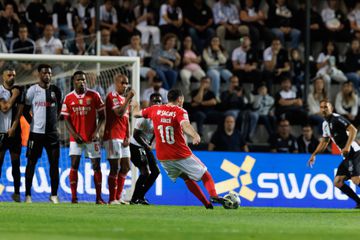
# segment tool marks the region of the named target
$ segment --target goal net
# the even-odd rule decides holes
[[[63,97],[73,90],[71,79],[72,74],[77,70],[81,70],[86,73],[87,81],[87,87],[98,91],[105,101],[106,94],[114,90],[113,84],[114,78],[117,74],[122,74],[127,75],[131,86],[136,92],[135,100],[139,102],[140,78],[139,74],[140,64],[139,59],[135,57],[74,56],[68,55],[37,55],[15,54],[0,54],[0,69],[6,64],[11,64],[15,67],[17,75],[15,81],[17,85],[28,87],[39,81],[37,67],[39,64],[46,63],[52,66],[52,83],[60,88]],[[60,135],[60,143],[61,143],[59,164],[60,174],[60,178],[58,195],[61,201],[71,201],[71,193],[69,179],[69,175],[71,164],[69,154],[69,134],[63,121],[57,122]],[[50,185],[48,156],[44,151],[37,164],[35,175],[33,180],[32,197],[33,201],[48,201],[51,190]],[[90,160],[82,156],[79,168],[78,185],[78,197],[79,201],[95,201],[95,187],[93,181],[93,172]],[[11,196],[13,192],[13,182],[10,155],[7,151],[5,157],[0,182],[0,201],[11,201]],[[102,150],[101,167],[103,175],[102,184],[102,192],[104,200],[108,198],[109,191],[108,190],[107,177],[109,173],[109,165],[103,148]],[[126,179],[122,198],[125,200],[130,200],[135,182],[131,179],[136,179],[137,175],[136,168],[132,167]],[[20,190],[22,201],[24,200],[25,186],[25,171],[27,160],[25,155],[26,151],[25,145],[22,150],[21,159],[21,185]],[[21,120],[23,131],[22,130],[23,145],[27,144],[28,132],[28,127],[25,119]]]

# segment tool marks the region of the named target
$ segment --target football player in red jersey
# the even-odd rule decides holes
[[[214,182],[211,175],[208,171],[206,166],[194,155],[188,146],[185,139],[184,132],[192,138],[195,145],[200,143],[200,136],[191,125],[189,120],[187,111],[183,107],[184,97],[181,91],[177,89],[173,89],[168,92],[168,99],[169,103],[164,105],[154,105],[140,111],[138,104],[134,106],[133,117],[142,117],[151,119],[153,122],[156,144],[156,154],[158,159],[172,181],[174,181],[179,177],[184,180],[189,190],[203,203],[206,208],[213,208],[212,203],[218,203],[225,205],[228,200],[217,195]],[[210,196],[210,201],[206,198],[196,181],[202,181]]]
[[[119,73],[114,79],[115,90],[109,93],[106,98],[106,121],[104,135],[103,139],[105,148],[107,153],[107,158],[110,164],[110,173],[108,178],[109,190],[109,203],[114,204],[125,203],[124,201],[120,200],[126,177],[126,176],[130,169],[130,147],[129,149],[130,139],[129,112],[129,104],[135,93],[134,90],[126,91],[128,89],[129,81],[125,75]],[[120,164],[120,170],[117,168]]]
[[[98,136],[99,130],[105,119],[105,106],[98,92],[86,88],[86,74],[82,71],[77,71],[73,74],[72,78],[75,90],[66,95],[62,107],[61,114],[65,121],[66,126],[70,133],[70,147],[69,154],[71,158],[70,183],[72,195],[72,203],[78,203],[77,194],[78,170],[82,151],[85,150],[85,156],[91,159],[94,172],[94,180],[96,192],[96,204],[105,204],[101,196],[102,175],[100,167],[100,146]]]

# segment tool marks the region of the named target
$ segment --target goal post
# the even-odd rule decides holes
[[[113,84],[114,77],[118,74],[124,74],[128,76],[131,87],[136,93],[134,100],[140,101],[140,58],[136,57],[98,56],[56,55],[9,54],[0,54],[0,69],[6,64],[13,64],[17,74],[15,81],[17,85],[29,86],[39,81],[37,70],[37,65],[45,63],[53,67],[52,76],[52,83],[58,86],[62,92],[63,97],[72,90],[71,75],[78,70],[83,70],[86,74],[88,87],[99,91],[100,95],[105,99],[107,93],[114,89]],[[59,122],[58,126],[60,134],[61,149],[60,162],[60,173],[59,196],[62,201],[70,201],[70,189],[68,183],[68,173],[71,166],[67,148],[69,141],[69,135],[66,129],[64,122]],[[49,168],[45,151],[39,161],[34,179],[33,200],[38,201],[47,201],[49,194],[49,186],[50,182],[48,174]],[[95,198],[91,167],[88,166],[89,161],[84,162],[83,157],[82,162],[79,168],[79,179],[79,184],[78,189],[80,201],[91,201]],[[11,175],[11,163],[7,152],[2,171],[2,177],[0,180],[0,187],[4,185],[5,189],[0,196],[0,201],[10,201],[13,181]],[[124,198],[128,201],[131,197],[134,188],[138,173],[136,168],[132,165],[131,170],[131,179],[127,178]],[[102,189],[103,195],[108,194],[107,183],[107,176],[109,172],[107,162],[102,153],[102,158],[103,184]],[[26,161],[24,150],[21,156],[21,173],[23,179],[24,177]],[[21,186],[21,193],[25,190],[25,186]],[[133,129],[134,121],[131,121],[131,129]],[[48,178],[44,179],[43,173],[46,173]]]

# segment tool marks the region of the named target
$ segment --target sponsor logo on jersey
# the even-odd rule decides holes
[[[176,116],[176,112],[162,110],[158,110],[157,113],[157,115],[161,116],[170,117],[174,117]]]

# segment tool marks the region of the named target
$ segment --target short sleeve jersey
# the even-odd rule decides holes
[[[125,114],[121,117],[117,116],[114,111],[115,109],[119,108],[125,104],[125,98],[119,94],[115,91],[113,91],[107,95],[106,102],[106,120],[104,136],[104,141],[112,139],[117,139],[124,140],[127,136],[127,134],[129,130],[129,108],[127,109],[126,110]]]
[[[151,119],[138,118],[135,122],[135,127],[133,128],[139,130],[143,133],[144,139],[149,144],[150,144],[154,136],[154,131],[153,124]],[[141,146],[136,140],[134,137],[131,137],[131,143],[137,146]]]
[[[193,154],[188,146],[187,146],[184,134],[181,125],[182,121],[189,121],[188,114],[186,110],[180,107],[166,104],[168,105],[154,105],[142,110],[142,115],[144,118],[148,118],[153,121],[156,144],[156,153],[157,157],[160,161],[169,160],[175,160],[184,159],[189,157]]]
[[[104,110],[105,106],[98,92],[89,89],[83,94],[79,95],[74,91],[66,95],[62,106],[61,113],[64,117],[70,119],[70,121],[74,127],[76,132],[78,133],[85,142],[90,142],[93,134],[95,132],[97,125],[96,121],[97,117],[97,112]],[[70,141],[74,142],[75,140],[73,136],[70,136]]]
[[[15,117],[17,113],[19,104],[24,104],[24,90],[21,88],[19,88],[20,92],[20,94],[16,99],[14,104],[10,110],[6,112],[4,112],[0,111],[0,133],[6,133],[11,127],[15,119]],[[7,89],[2,85],[0,85],[0,100],[8,101],[11,97],[12,95],[11,90]],[[18,126],[17,132],[20,132],[20,123]]]
[[[30,131],[35,133],[44,134],[52,133],[57,132],[57,122],[61,107],[61,100],[62,96],[59,88],[54,85],[50,85],[49,88],[45,89],[39,86],[39,84],[35,84],[28,89],[26,95],[25,104],[30,106],[33,114],[33,118],[30,127]]]
[[[347,129],[350,124],[350,122],[339,114],[333,113],[330,117],[323,122],[323,137],[326,138],[331,138],[333,142],[337,145],[339,149],[343,149],[345,146],[348,139],[348,136]],[[351,145],[351,149],[355,152],[359,151],[360,150],[360,146],[358,145],[356,141],[353,141]]]

